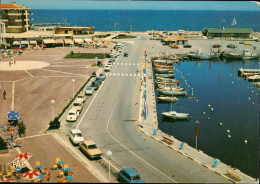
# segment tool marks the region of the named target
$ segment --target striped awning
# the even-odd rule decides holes
[[[20,45],[20,41],[14,41],[12,45]]]
[[[30,40],[30,42],[29,40],[30,44],[35,44],[36,46],[37,42],[34,40]]]
[[[54,44],[55,42],[55,40],[53,39],[43,39],[43,43],[46,44]]]
[[[74,42],[77,43],[84,43],[84,40],[82,39],[74,39]]]
[[[65,44],[73,44],[73,40],[69,39],[64,39]]]
[[[27,44],[28,45],[29,45],[29,41],[27,40],[22,40],[21,43],[23,45]]]
[[[57,44],[64,44],[63,39],[56,39],[55,42]]]

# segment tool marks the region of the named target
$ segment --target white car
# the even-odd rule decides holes
[[[76,99],[76,101],[81,101],[83,104],[85,101],[85,95],[79,94]]]
[[[92,95],[94,92],[94,88],[90,86],[87,86],[86,89],[85,94],[88,95]]]
[[[111,66],[109,67],[113,68],[113,64],[110,62],[105,65],[107,66]]]
[[[81,143],[85,140],[83,136],[82,137],[82,132],[78,129],[74,129],[70,131],[69,138],[74,145],[77,145]]]
[[[71,122],[72,122],[76,121],[79,116],[79,112],[76,110],[72,110],[74,109],[70,110],[69,110],[66,120],[66,121]]]
[[[107,65],[106,65],[104,69],[104,71],[110,71],[111,70],[111,66]]]

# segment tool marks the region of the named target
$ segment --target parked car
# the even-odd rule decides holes
[[[102,73],[99,74],[101,75],[99,75],[103,81],[106,79],[106,75],[103,71]]]
[[[111,57],[109,61],[114,62],[115,62],[116,58],[117,57]]]
[[[120,182],[129,183],[145,183],[140,176],[140,175],[137,170],[136,170],[133,168],[128,168],[121,170],[118,174],[118,179]]]
[[[249,42],[244,42],[244,45],[251,45],[251,43]]]
[[[244,44],[245,42],[244,41],[240,41],[239,44]]]
[[[188,44],[187,45],[183,45],[184,48],[191,48],[192,46]]]
[[[222,46],[219,44],[213,44],[212,47],[214,48],[218,48]]]
[[[78,111],[74,109],[70,109],[66,118],[66,121],[71,122],[75,122],[79,116],[79,112]]]
[[[104,71],[108,71],[108,73],[111,69],[111,66],[106,65],[104,69]]]
[[[128,57],[128,53],[126,51],[124,54],[124,57]]]
[[[83,108],[83,104],[82,101],[79,101],[75,100],[71,109],[72,110],[78,110],[76,111],[80,113],[81,112]]]
[[[106,66],[110,66],[112,69],[113,65],[111,62],[110,63],[109,61],[106,65]]]
[[[230,48],[237,48],[237,46],[233,44],[228,44],[227,47]]]
[[[90,86],[87,86],[85,92],[86,95],[92,95],[94,92],[94,88]]]
[[[82,101],[83,104],[85,101],[85,95],[79,94],[76,99],[76,101]]]
[[[99,76],[95,78],[97,79],[96,80],[100,81],[100,83],[101,85],[103,81],[101,77]]]
[[[96,80],[92,82],[91,87],[95,88],[93,89],[96,90],[100,87],[101,82],[98,80]]]
[[[174,44],[169,46],[172,48],[174,48],[178,49],[180,47],[178,45]]]
[[[73,144],[73,145],[77,145],[81,143],[85,140],[83,136],[82,137],[82,132],[78,129],[74,129],[70,131],[69,138]]]
[[[103,155],[99,148],[97,146],[95,142],[91,140],[85,140],[85,141],[79,144],[79,146],[82,152],[88,156],[86,157],[88,157],[92,159],[101,158],[102,154]]]

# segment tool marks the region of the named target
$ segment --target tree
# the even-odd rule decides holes
[[[55,119],[48,124],[50,125],[48,129],[56,129],[60,128],[60,122],[58,118],[59,117],[55,117]]]
[[[20,137],[22,133],[24,135],[25,135],[26,127],[26,126],[23,121],[19,123],[18,124],[18,130]]]
[[[1,138],[3,137],[0,137],[0,150],[3,150],[8,149],[7,142],[3,142],[5,141]]]

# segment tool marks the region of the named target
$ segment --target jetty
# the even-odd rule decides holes
[[[244,69],[240,68],[242,69],[238,69],[238,76],[242,77],[250,73],[250,74],[259,75],[260,75],[260,69]]]

